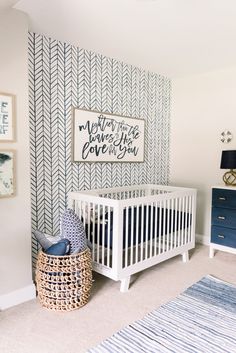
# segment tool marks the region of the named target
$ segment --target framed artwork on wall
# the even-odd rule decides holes
[[[144,162],[144,155],[145,123],[143,119],[130,118],[125,116],[74,108],[73,111],[73,124],[72,122],[73,132],[72,157],[74,162]]]
[[[11,142],[15,141],[15,96],[11,94],[4,93],[0,93],[0,142]]]
[[[6,197],[10,197],[15,195],[15,150],[7,149],[0,149],[0,198]]]

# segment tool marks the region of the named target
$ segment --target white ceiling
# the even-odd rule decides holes
[[[27,13],[30,19],[30,30],[64,41],[149,70],[172,77],[217,70],[223,68],[236,65],[236,0],[20,0],[15,7]]]

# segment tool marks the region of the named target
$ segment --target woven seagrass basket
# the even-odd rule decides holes
[[[36,283],[39,300],[42,306],[48,309],[58,311],[70,311],[78,308],[86,304],[88,301],[92,284],[92,267],[91,254],[89,248],[84,251],[75,255],[57,256],[48,255],[41,251],[39,252],[36,267]]]

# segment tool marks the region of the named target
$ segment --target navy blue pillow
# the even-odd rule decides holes
[[[49,255],[60,256],[66,255],[69,251],[69,246],[68,246],[70,243],[68,239],[61,239],[58,243],[54,244],[51,246],[46,250],[44,252]]]

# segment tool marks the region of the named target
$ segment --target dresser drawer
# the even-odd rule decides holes
[[[236,228],[236,210],[223,208],[213,207],[212,210],[212,225],[221,226],[223,227]]]
[[[220,227],[216,226],[212,226],[211,233],[211,242],[214,243],[225,246],[236,248],[236,231],[235,229]]]
[[[234,190],[230,190],[213,188],[212,191],[212,206],[217,207],[231,208],[235,208],[236,210],[236,189]]]

